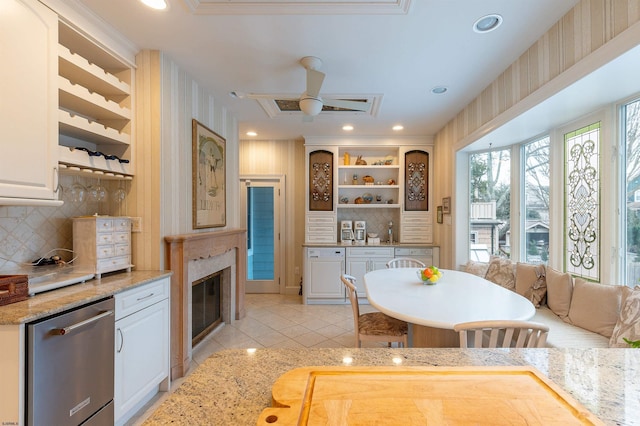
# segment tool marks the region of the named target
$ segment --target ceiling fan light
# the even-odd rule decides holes
[[[307,115],[312,116],[318,115],[322,109],[323,105],[322,101],[318,98],[306,97],[302,97],[299,102],[300,110]]]

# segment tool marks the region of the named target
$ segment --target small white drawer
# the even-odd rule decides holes
[[[117,232],[129,232],[131,229],[131,223],[129,219],[121,218],[114,220],[114,230]]]
[[[332,234],[308,234],[307,237],[307,242],[312,243],[335,243],[336,241],[336,237]]]
[[[96,229],[98,233],[105,232],[112,232],[113,230],[113,220],[107,219],[100,219],[96,221]]]
[[[130,234],[126,232],[117,232],[113,234],[113,242],[117,244],[128,243],[130,238]]]
[[[114,245],[101,245],[97,247],[96,254],[99,259],[109,258],[115,255]]]
[[[111,233],[106,233],[104,234],[97,234],[96,237],[96,243],[99,244],[109,244],[113,243],[113,234]]]
[[[116,320],[136,312],[169,297],[169,278],[167,277],[126,291],[115,295],[115,300]]]
[[[103,259],[99,259],[97,263],[98,272],[102,273],[120,269],[123,269],[131,266],[130,261],[130,256],[123,256],[119,257],[114,257]]]
[[[115,256],[121,256],[130,254],[130,245],[128,244],[116,244],[115,247]]]
[[[381,247],[377,248],[367,247],[347,247],[347,256],[356,257],[381,257],[394,258],[394,247]]]

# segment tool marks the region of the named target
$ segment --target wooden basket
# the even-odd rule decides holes
[[[28,299],[28,275],[0,275],[0,306],[6,305]]]

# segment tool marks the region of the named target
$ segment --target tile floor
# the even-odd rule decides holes
[[[273,347],[271,348],[354,347],[353,317],[351,304],[337,305],[303,305],[301,296],[272,294],[246,294],[245,299],[246,317],[225,325],[201,341],[193,350],[192,371],[211,354],[225,349]],[[131,425],[141,425],[144,421],[169,394],[162,393],[153,400],[134,418],[127,424]],[[368,304],[360,304],[360,314],[376,310]],[[362,347],[371,347],[386,346],[387,343],[365,342]],[[177,389],[185,378],[172,381],[171,390]]]

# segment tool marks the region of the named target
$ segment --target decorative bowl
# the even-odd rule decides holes
[[[373,200],[373,195],[369,193],[364,193],[362,197],[364,201],[365,204],[370,204]]]
[[[437,283],[442,276],[442,272],[436,266],[431,266],[426,268],[416,270],[416,274],[418,278],[423,284],[428,285],[432,285]]]
[[[378,236],[378,234],[376,233],[369,233],[367,234],[369,238],[377,238]]]

